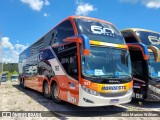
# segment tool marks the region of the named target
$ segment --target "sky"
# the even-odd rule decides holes
[[[87,16],[104,20],[113,23],[119,30],[132,27],[137,28],[142,28],[160,32],[160,0],[0,0],[0,29],[1,45],[3,45],[3,61],[6,62],[13,63],[18,62],[18,55],[25,49],[41,37],[51,29],[57,24],[65,18],[72,15],[76,15]]]

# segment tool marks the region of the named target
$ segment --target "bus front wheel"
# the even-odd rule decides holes
[[[61,101],[59,97],[59,89],[57,83],[56,83],[52,85],[51,88],[51,96],[54,102],[57,103],[61,103]]]

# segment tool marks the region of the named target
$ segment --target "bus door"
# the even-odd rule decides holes
[[[79,87],[78,72],[78,59],[76,43],[72,43],[64,46],[61,46],[59,49],[59,53],[61,53],[57,56],[59,56],[59,59],[61,63],[67,74],[67,87],[66,85],[67,89],[67,101],[73,104],[78,104],[78,91],[79,89],[78,85]],[[79,51],[78,53],[80,53]]]
[[[133,83],[134,91],[133,97],[139,99],[144,99],[142,98],[146,96],[145,94],[146,89],[147,91],[147,86],[146,88],[148,81],[147,83],[148,79],[147,75],[148,71],[147,63],[146,59],[145,61],[142,55],[142,52],[139,50],[130,50],[130,53],[132,64],[133,81],[134,79]]]

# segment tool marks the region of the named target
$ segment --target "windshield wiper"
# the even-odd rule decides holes
[[[113,75],[86,75],[84,76],[88,77],[101,78],[113,78]]]
[[[152,77],[155,78],[160,78],[160,76],[155,76],[157,77]]]
[[[112,75],[84,75],[87,77],[100,78],[121,78],[119,77],[114,77],[114,75],[110,74]],[[128,75],[118,75],[120,76],[124,76],[124,78],[128,78],[132,79],[132,77]]]
[[[111,74],[109,75],[101,75],[98,77],[103,78],[113,78],[113,75]]]
[[[98,78],[100,76],[92,75],[85,75],[83,76],[90,77]]]
[[[132,76],[128,75],[120,75],[118,76],[123,76],[123,77],[132,79]]]

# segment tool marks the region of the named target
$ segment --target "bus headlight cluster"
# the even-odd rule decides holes
[[[132,93],[133,92],[133,88],[130,88],[127,92],[126,94]]]
[[[91,89],[87,88],[84,86],[82,86],[82,89],[88,93],[96,96],[100,96],[100,93]]]

